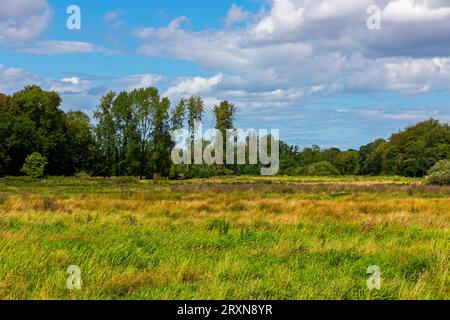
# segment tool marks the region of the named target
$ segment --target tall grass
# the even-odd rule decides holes
[[[156,182],[127,179],[53,178],[42,181],[14,178],[0,180],[0,299],[449,299],[450,192],[447,188],[422,186],[421,181],[415,180],[338,179],[271,178],[272,184],[261,183],[261,178],[238,177],[176,182],[164,181]],[[66,285],[68,265],[80,265],[83,284],[82,290],[69,291]],[[367,287],[367,269],[372,264],[382,269],[382,290],[369,291]]]

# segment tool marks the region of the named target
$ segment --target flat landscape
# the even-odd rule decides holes
[[[0,299],[450,299],[449,259],[450,255],[450,187],[425,186],[420,179],[343,177],[329,178],[290,177],[270,178],[235,177],[178,181],[155,181],[120,178],[109,179],[78,177],[35,180],[27,178],[0,178]],[[67,285],[67,268],[72,264],[81,267],[82,290],[68,290]],[[377,265],[382,271],[381,290],[368,290],[367,285],[367,267]]]

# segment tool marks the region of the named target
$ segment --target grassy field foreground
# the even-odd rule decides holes
[[[450,299],[449,257],[450,253],[450,188],[425,186],[418,180],[394,178],[259,178],[237,177],[219,179],[172,182],[139,181],[132,179],[54,178],[40,180],[13,178],[0,179],[0,299]],[[367,289],[367,268],[371,265],[378,265],[382,272],[382,289],[372,291]],[[67,290],[68,265],[79,265],[83,284],[81,290]]]

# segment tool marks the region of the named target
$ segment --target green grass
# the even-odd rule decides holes
[[[0,299],[450,299],[449,259],[450,245],[450,188],[423,186],[421,180],[400,178],[324,177],[284,177],[276,178],[229,177],[205,180],[169,181],[140,181],[135,179],[53,178],[38,180],[19,178],[0,178]],[[66,285],[68,265],[78,265],[81,269],[83,285],[81,290],[69,291]],[[382,269],[382,290],[367,290],[367,267],[377,265]]]

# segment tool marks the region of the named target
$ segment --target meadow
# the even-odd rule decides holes
[[[141,181],[130,178],[107,179],[80,177],[76,178],[51,178],[36,180],[25,178],[0,178],[0,299],[450,299],[449,259],[450,255],[450,187],[425,186],[422,180],[392,177],[338,177],[332,178],[298,177],[231,177],[177,181]],[[368,290],[367,285],[367,268],[372,265],[379,266],[382,272],[382,290]],[[81,267],[82,290],[68,290],[66,283],[70,264]]]

